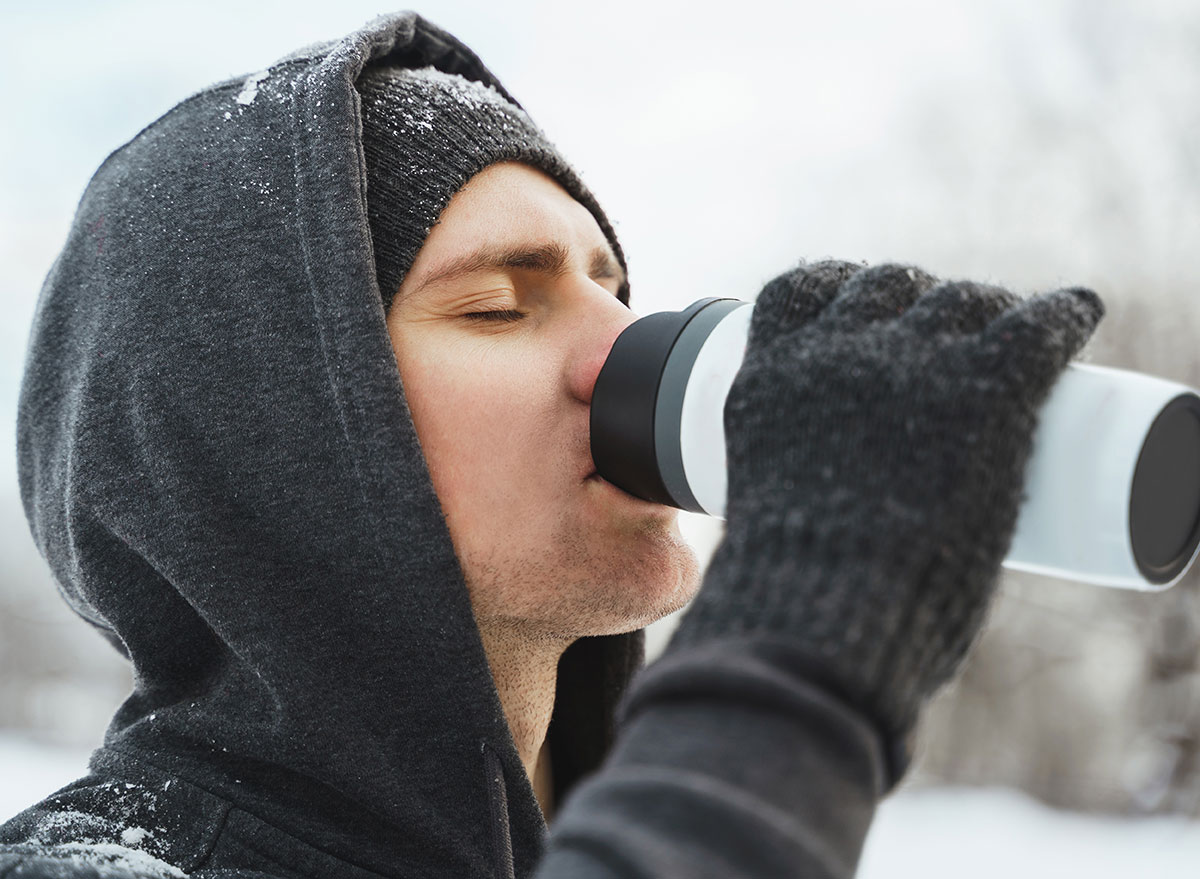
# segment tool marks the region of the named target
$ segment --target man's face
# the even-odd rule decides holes
[[[699,585],[699,564],[678,530],[676,509],[636,499],[594,476],[589,434],[590,402],[595,379],[617,335],[637,317],[616,298],[622,271],[593,215],[549,176],[521,163],[507,162],[489,166],[454,195],[424,244],[396,296],[387,322],[406,397],[481,628],[516,629],[532,636],[575,636],[622,633],[645,625],[685,605]],[[508,265],[480,265],[445,276],[451,264],[480,251],[509,252]],[[551,245],[560,249],[557,269]]]

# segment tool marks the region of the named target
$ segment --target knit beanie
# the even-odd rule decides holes
[[[524,162],[551,176],[592,213],[626,272],[625,257],[608,220],[587,187],[521,107],[491,86],[431,67],[375,66],[365,70],[356,83],[361,97],[362,137],[366,165],[368,218],[374,247],[376,270],[385,313],[428,234],[453,195],[474,175],[493,163],[507,160]],[[622,300],[627,305],[628,293],[622,292]]]

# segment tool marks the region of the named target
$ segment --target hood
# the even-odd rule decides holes
[[[153,764],[333,854],[389,875],[493,876],[497,761],[517,876],[539,859],[546,826],[514,745],[492,680],[453,545],[409,415],[377,285],[367,215],[357,77],[367,63],[436,67],[505,90],[468,47],[413,12],[381,17],[346,39],[301,50],[263,71],[212,86],[180,103],[107,158],[85,190],[64,248],[47,277],[35,313],[18,412],[19,487],[31,530],[67,602],[133,662],[136,688],[111,721],[102,751]],[[558,800],[600,763],[612,740],[614,706],[642,660],[643,632],[576,641],[563,656],[549,738]],[[620,255],[608,221],[593,202],[588,205]]]

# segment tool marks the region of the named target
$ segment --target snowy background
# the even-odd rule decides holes
[[[1110,309],[1094,340],[1092,360],[1200,386],[1200,320],[1200,5],[1193,0],[936,0],[697,4],[621,0],[583,5],[515,0],[502,4],[432,2],[415,8],[471,46],[571,160],[613,219],[629,259],[635,311],[674,310],[704,296],[753,297],[765,282],[803,257],[916,262],[938,275],[993,281],[1029,293],[1069,284],[1091,285]],[[1161,597],[1118,593],[1026,575],[1007,575],[996,612],[962,679],[935,703],[923,731],[922,760],[905,788],[883,806],[867,845],[862,876],[891,876],[1193,876],[1200,870],[1200,591],[1193,575]],[[28,534],[17,492],[14,441],[16,403],[26,337],[40,283],[59,249],[87,179],[108,153],[182,98],[213,81],[256,71],[300,45],[344,34],[390,8],[373,3],[127,2],[0,5],[0,466],[0,818],[78,775],[130,681],[115,653],[63,606]],[[720,533],[713,521],[686,515],[685,530],[706,557]],[[673,624],[668,619],[651,630],[653,652]]]

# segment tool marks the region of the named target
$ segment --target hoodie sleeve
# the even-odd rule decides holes
[[[728,638],[669,652],[638,675],[622,703],[619,735],[604,766],[569,795],[552,827],[536,879],[622,877],[830,877],[853,876],[877,802],[890,786],[884,744],[872,723],[817,682],[807,659],[782,640],[759,636]]]

